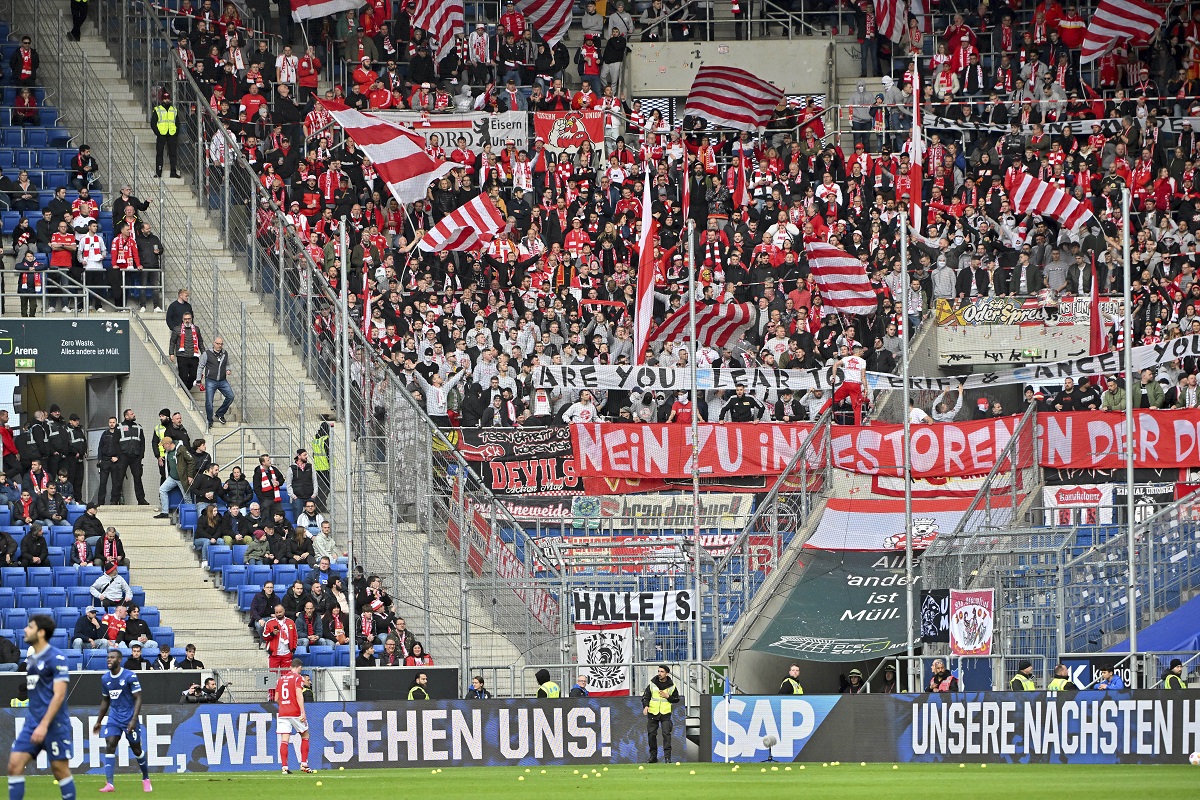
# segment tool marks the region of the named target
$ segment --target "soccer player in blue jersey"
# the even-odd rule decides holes
[[[63,800],[76,800],[76,789],[70,769],[72,734],[67,705],[69,670],[65,655],[48,643],[55,630],[55,622],[50,616],[38,614],[31,617],[24,631],[25,642],[32,647],[26,660],[28,697],[27,719],[12,745],[8,766],[9,800],[23,800],[25,792],[25,769],[43,750],[48,754],[52,772],[58,783]]]
[[[101,722],[104,722],[102,734],[106,743],[105,764],[106,783],[100,792],[115,792],[114,779],[118,746],[122,735],[126,738],[141,770],[144,792],[152,792],[152,787],[149,778],[147,755],[142,745],[143,737],[139,719],[142,702],[141,686],[136,674],[132,671],[122,667],[122,653],[118,648],[111,648],[107,655],[107,671],[101,675],[102,695],[98,719],[93,728],[93,734],[101,734]]]

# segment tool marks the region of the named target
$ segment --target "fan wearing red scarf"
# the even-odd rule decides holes
[[[38,84],[37,73],[39,66],[39,57],[37,51],[31,47],[31,38],[26,36],[22,38],[20,47],[14,52],[10,59],[9,64],[14,83],[20,86],[34,86]]]
[[[196,383],[196,378],[201,354],[205,349],[203,337],[199,329],[193,322],[193,314],[184,313],[180,326],[172,329],[170,343],[170,359],[176,363],[181,384],[190,391]]]
[[[262,519],[272,519],[276,510],[283,512],[282,497],[282,490],[285,483],[284,477],[280,470],[272,465],[271,457],[265,453],[259,456],[259,465],[255,469],[253,475],[252,486],[260,505]]]

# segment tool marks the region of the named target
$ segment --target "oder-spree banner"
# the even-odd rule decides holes
[[[691,475],[692,442],[690,425],[597,423],[572,425],[577,470],[585,478],[617,474],[633,478],[682,478]],[[813,426],[806,424],[764,423],[717,424],[706,423],[699,426],[698,467],[702,477],[781,474]],[[1018,420],[1016,416],[987,420],[913,426],[910,460],[913,477],[922,478],[987,474],[1011,438]],[[1124,414],[1086,411],[1038,415],[1039,456],[1042,467],[1065,469],[1115,469],[1125,465]],[[820,468],[831,458],[834,467],[861,474],[899,476],[904,468],[903,425],[880,424],[868,426],[833,426],[828,441],[817,441],[804,456],[812,469]],[[1200,458],[1200,410],[1135,410],[1134,467],[1177,468],[1192,465]],[[1017,467],[1033,466],[1029,447],[1016,449]]]
[[[1147,764],[1187,763],[1189,754],[1200,749],[1200,698],[1183,691],[1118,691],[928,694],[807,695],[803,697],[713,696],[701,705],[701,758],[716,761],[763,761],[768,756],[785,761],[1034,763]],[[774,737],[777,742],[769,751],[763,746],[764,737]]]
[[[562,765],[590,763],[636,763],[646,756],[646,729],[639,696],[627,698],[542,700],[436,701],[413,703],[311,703],[306,706],[311,738],[310,765],[316,769],[383,767]],[[274,705],[222,705],[143,706],[144,741],[151,769],[159,773],[206,772],[279,771]],[[98,709],[82,707],[70,709],[73,738],[71,769],[100,773],[103,768],[103,739],[91,733]],[[0,709],[0,750],[9,751],[17,733],[27,723],[26,709]],[[675,729],[673,750],[676,758],[686,758],[682,719]],[[120,748],[120,767],[131,765],[127,748]],[[43,753],[38,766],[45,768]]]
[[[1061,383],[1064,377],[1102,376],[1122,372],[1124,361],[1122,352],[1109,352],[1093,356],[1085,355],[1055,363],[1024,366],[1004,371],[974,373],[957,377],[931,377],[909,376],[909,387],[916,390],[941,391],[962,386],[966,389],[984,389],[988,387],[1019,384]],[[647,366],[585,365],[581,366],[545,366],[534,369],[533,376],[534,385],[540,387],[673,390],[691,389],[690,371],[686,369]],[[701,389],[732,389],[739,385],[752,389],[791,389],[795,391],[830,388],[830,376],[825,368],[805,370],[784,370],[757,368],[697,368],[697,386]],[[1200,335],[1189,335],[1161,343],[1133,348],[1133,365],[1137,371],[1188,357],[1200,357]],[[873,391],[903,388],[902,376],[882,373],[867,373],[868,388]]]

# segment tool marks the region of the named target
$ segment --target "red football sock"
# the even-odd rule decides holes
[[[285,742],[279,742],[279,748],[280,762],[283,767],[287,767],[289,763],[289,743]]]
[[[308,763],[309,747],[310,742],[308,738],[302,738],[300,744],[300,753],[301,761],[304,765]]]

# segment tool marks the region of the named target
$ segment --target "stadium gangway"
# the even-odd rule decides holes
[[[0,271],[0,315],[15,317],[21,313],[21,301],[33,298],[37,301],[36,316],[56,320],[55,312],[47,313],[50,306],[63,306],[61,320],[75,317],[110,316],[118,312],[128,312],[130,307],[126,302],[115,303],[109,297],[110,288],[107,281],[110,270],[85,272],[84,282],[74,279],[64,270],[49,267],[38,273],[43,279],[43,290],[34,294],[22,293],[17,290],[17,282],[22,274],[13,268]],[[119,290],[122,299],[131,291],[142,293],[155,292],[161,294],[161,270],[119,270],[122,280]],[[150,284],[127,285],[127,278],[133,273],[143,273],[152,278]],[[86,284],[87,276],[102,276],[105,282],[103,287]],[[13,277],[12,290],[8,289],[7,276],[11,273]],[[67,304],[82,308],[67,311]],[[135,305],[142,304],[134,300]]]
[[[219,464],[221,474],[226,474],[233,466],[240,466],[245,474],[247,462],[252,472],[262,454],[259,450],[247,448],[250,442],[264,443],[268,441],[268,437],[256,435],[251,438],[249,434],[268,434],[272,443],[280,433],[285,441],[290,443],[297,432],[294,426],[241,425],[234,429],[212,440],[208,451],[213,461]],[[266,453],[276,460],[276,466],[288,465],[294,458],[294,448],[289,444],[278,453]],[[237,455],[224,456],[227,450]],[[300,393],[301,406],[305,396]],[[306,419],[303,410],[299,418]]]

